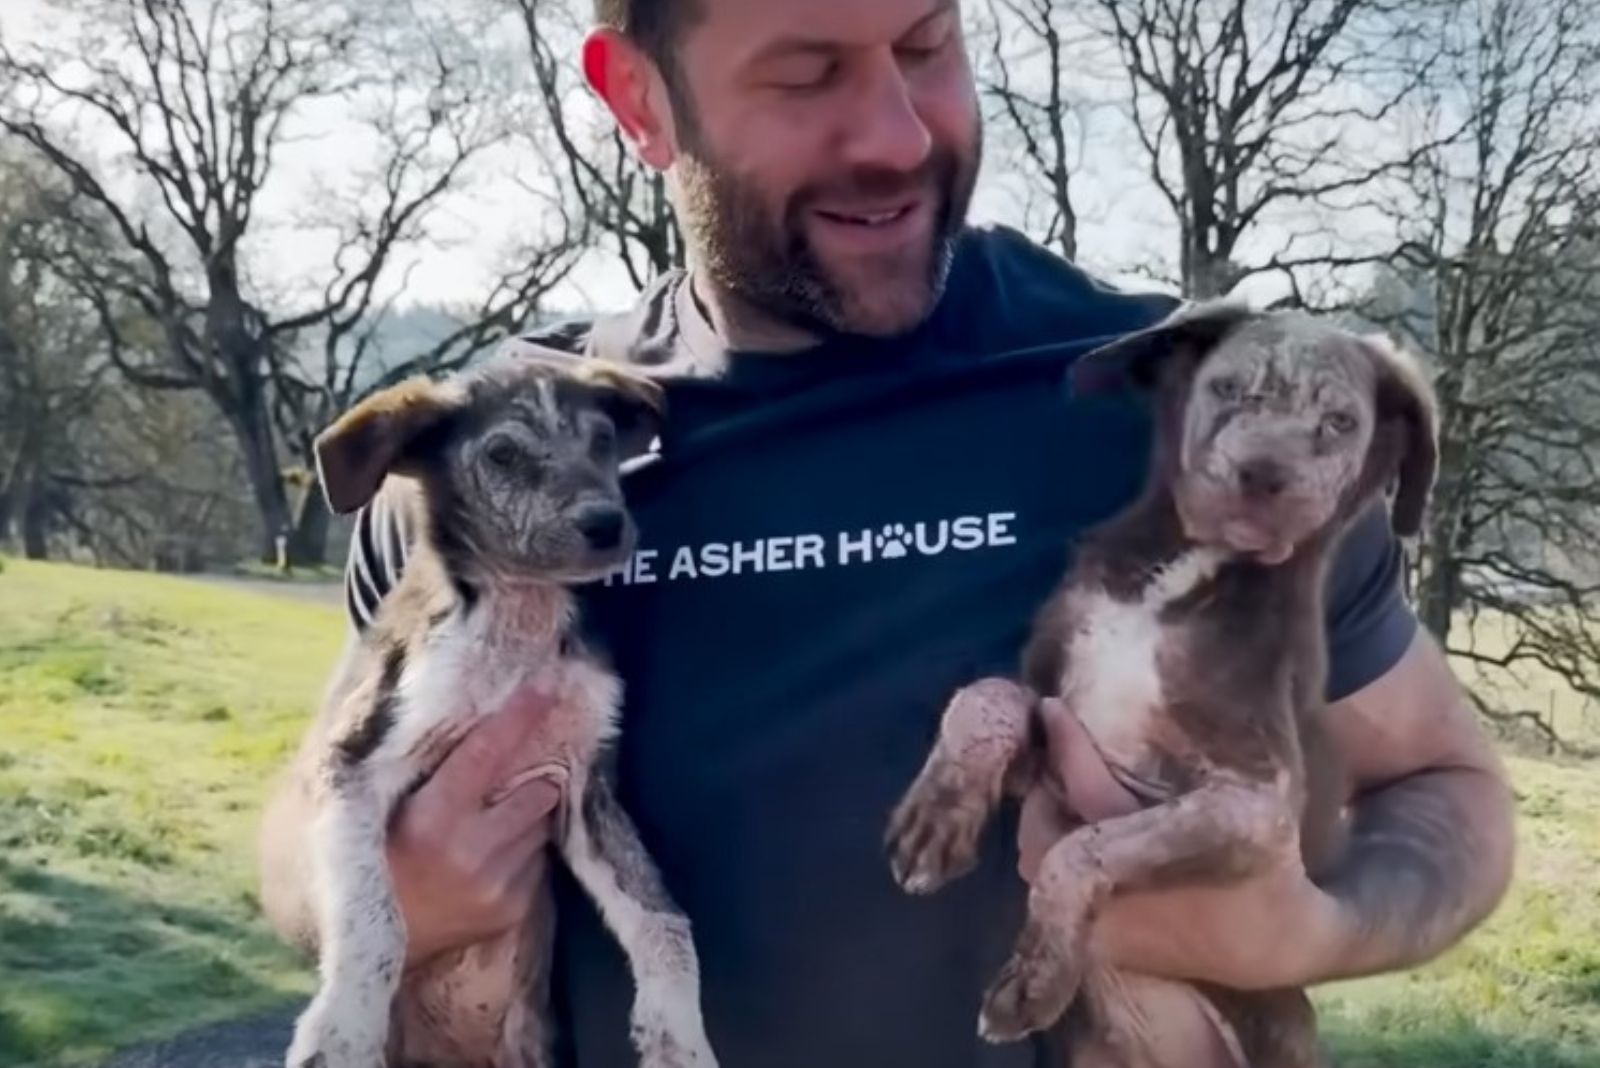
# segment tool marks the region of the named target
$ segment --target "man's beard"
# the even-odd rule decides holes
[[[913,328],[932,310],[943,292],[957,241],[966,219],[980,162],[978,137],[965,160],[948,146],[936,146],[927,161],[913,172],[861,168],[842,180],[805,187],[788,198],[777,220],[756,183],[717,162],[702,143],[679,158],[682,214],[686,236],[697,255],[697,265],[714,285],[757,311],[814,334],[887,334]],[[932,200],[933,222],[919,282],[922,288],[913,313],[903,308],[892,323],[868,323],[845,287],[830,272],[807,235],[806,222],[814,204],[853,199],[890,200],[904,193]]]

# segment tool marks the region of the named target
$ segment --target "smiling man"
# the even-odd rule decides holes
[[[908,898],[891,882],[881,843],[888,812],[916,773],[950,692],[979,676],[1012,671],[1031,617],[1061,573],[1076,534],[1126,503],[1142,481],[1149,427],[1134,408],[1069,399],[1063,373],[1081,352],[1162,317],[1173,301],[1114,291],[1012,232],[964,225],[980,159],[979,105],[954,0],[602,0],[581,60],[588,78],[641,160],[668,175],[692,267],[657,280],[629,310],[556,328],[515,344],[632,364],[664,382],[671,414],[660,444],[627,479],[644,542],[624,574],[585,593],[585,619],[626,680],[626,718],[617,771],[620,792],[696,930],[709,1031],[725,1066],[978,1068],[1045,1064],[1041,1047],[986,1045],[976,1034],[979,1002],[1019,925],[1032,859],[1058,829],[1062,813],[1036,797],[1017,826],[987,842],[976,872],[929,899]],[[1400,592],[1401,551],[1376,513],[1349,535],[1328,580],[1329,722],[1352,775],[1353,840],[1345,860],[1316,885],[1287,869],[1235,889],[1129,894],[1098,919],[1097,948],[1109,961],[1152,976],[1263,988],[1407,967],[1455,943],[1494,906],[1507,884],[1512,840],[1507,787],[1435,645],[1418,627]],[[544,763],[526,724],[543,710],[530,695],[471,735],[400,812],[390,853],[416,969],[523,920],[558,792],[521,772]],[[627,968],[582,895],[560,881],[554,992],[562,1065],[614,1068],[629,1064]],[[312,925],[300,854],[305,812],[290,796],[276,800],[264,830],[264,902],[285,935],[307,945]],[[361,516],[348,573],[352,622],[363,627],[404,566],[406,537],[380,503]],[[1074,720],[1056,709],[1050,724],[1058,772],[1079,815],[1100,819],[1129,807]],[[1182,984],[1152,981],[1138,992],[1153,1032],[1190,1064],[1225,1063],[1225,1047]]]

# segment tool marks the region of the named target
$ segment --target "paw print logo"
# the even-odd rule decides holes
[[[907,557],[913,538],[902,523],[886,524],[875,537],[879,558],[887,560],[898,559]]]

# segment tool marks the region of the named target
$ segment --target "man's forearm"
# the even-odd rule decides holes
[[[1495,769],[1461,767],[1422,772],[1365,794],[1357,803],[1351,841],[1344,857],[1321,883],[1345,913],[1350,923],[1323,974],[1308,979],[1321,982],[1417,966],[1446,951],[1491,913],[1501,900],[1510,881],[1514,844],[1511,792]]]

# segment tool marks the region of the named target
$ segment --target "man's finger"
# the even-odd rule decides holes
[[[1060,699],[1046,698],[1040,702],[1039,712],[1047,733],[1051,769],[1068,807],[1083,819],[1091,822],[1131,813],[1141,808],[1138,798],[1121,785],[1112,774],[1103,755],[1076,715]]]
[[[554,702],[549,696],[532,692],[520,692],[502,709],[475,726],[450,752],[413,801],[420,803],[441,805],[452,810],[480,806],[506,775],[528,762],[524,753],[529,739],[537,736],[534,726],[549,710]]]
[[[485,808],[479,820],[480,826],[477,832],[490,850],[518,849],[523,846],[529,854],[542,848],[548,839],[548,821],[561,803],[564,791],[565,777],[553,778],[546,774],[526,778],[517,786],[499,791],[494,803]]]
[[[1072,829],[1073,823],[1058,801],[1047,790],[1033,789],[1024,799],[1019,822],[1019,871],[1024,879],[1031,882],[1045,853]]]

